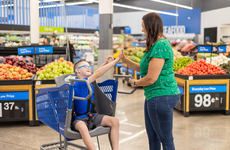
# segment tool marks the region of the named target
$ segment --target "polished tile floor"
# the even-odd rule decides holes
[[[230,150],[230,116],[226,116],[221,112],[202,112],[190,113],[189,117],[185,118],[181,112],[174,110],[174,130],[173,130],[175,141],[176,150]],[[130,95],[124,95],[118,94],[117,101],[117,105],[116,116],[120,121],[120,150],[148,150],[148,141],[145,128],[144,121],[144,115],[143,111],[144,107],[144,93],[142,89],[138,89],[134,94]],[[55,142],[59,140],[59,134],[44,124],[40,124],[40,126],[34,127],[29,127],[27,122],[13,122],[9,123],[0,123],[0,150],[40,150],[40,145],[48,143]],[[99,136],[100,142],[101,150],[111,150],[109,143],[107,135]],[[125,91],[129,91],[132,89],[121,82],[120,82],[119,86],[119,90]],[[83,145],[82,139],[74,142],[75,143]],[[93,138],[95,145],[97,145],[96,138]]]

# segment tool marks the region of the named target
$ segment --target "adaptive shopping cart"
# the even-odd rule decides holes
[[[92,94],[92,90],[87,80],[74,79],[76,78],[71,75],[64,75],[59,77],[55,78],[55,81],[58,87],[47,88],[43,88],[39,89],[39,92],[36,96],[36,100],[37,114],[39,120],[50,127],[56,131],[60,134],[60,141],[58,142],[41,145],[40,149],[43,150],[53,149],[64,150],[76,148],[76,147],[82,149],[87,149],[88,148],[69,142],[72,140],[82,139],[80,133],[72,130],[71,128],[71,124],[74,118],[72,120],[72,105],[73,99],[84,100],[88,100]],[[99,114],[103,114],[111,116],[115,116],[116,102],[118,82],[117,80],[110,80],[112,79],[99,83],[93,82],[94,91],[94,95],[95,109]],[[85,82],[87,85],[89,91],[89,95],[85,98],[72,96],[74,95],[73,88],[74,82]],[[89,131],[91,137],[97,136],[98,146],[100,150],[98,135],[108,134],[109,140],[111,145],[110,134],[110,127],[104,127],[101,126]],[[61,139],[61,134],[64,138],[64,143]],[[130,94],[134,92],[124,93],[125,94]]]

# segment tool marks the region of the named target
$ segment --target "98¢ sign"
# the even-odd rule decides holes
[[[226,102],[226,90],[228,90],[224,88],[227,86],[223,85],[215,85],[211,86],[190,86],[190,94],[189,98],[190,102],[189,101],[190,108],[225,108]]]

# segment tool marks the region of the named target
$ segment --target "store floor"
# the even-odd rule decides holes
[[[229,150],[230,144],[230,116],[226,116],[221,112],[202,112],[191,113],[189,117],[185,118],[181,112],[174,110],[174,134],[176,150]],[[145,128],[144,121],[144,93],[142,89],[138,89],[133,95],[124,95],[118,94],[117,101],[116,117],[120,120],[120,150],[148,150],[148,141]],[[48,143],[55,142],[59,140],[59,134],[47,126],[43,124],[37,127],[29,127],[27,122],[13,122],[9,123],[0,123],[0,150],[39,150],[40,145]],[[110,150],[110,147],[107,135],[99,136],[100,142],[101,150]],[[121,82],[120,82],[119,86],[119,90],[128,91],[132,89]],[[73,143],[83,144],[82,140],[78,140]],[[93,138],[96,146],[96,138]]]

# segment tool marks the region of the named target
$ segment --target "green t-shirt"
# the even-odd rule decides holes
[[[174,56],[172,48],[170,43],[168,39],[161,39],[154,43],[153,45],[149,51],[150,52],[145,53],[140,62],[140,68],[141,76],[142,78],[146,76],[148,72],[149,63],[152,57],[165,59],[165,62],[158,78],[156,82],[152,85],[143,87],[145,92],[144,94],[147,100],[148,100],[154,97],[166,95],[175,95],[180,94],[180,92],[177,86],[177,83],[174,76],[173,67],[173,58]]]

